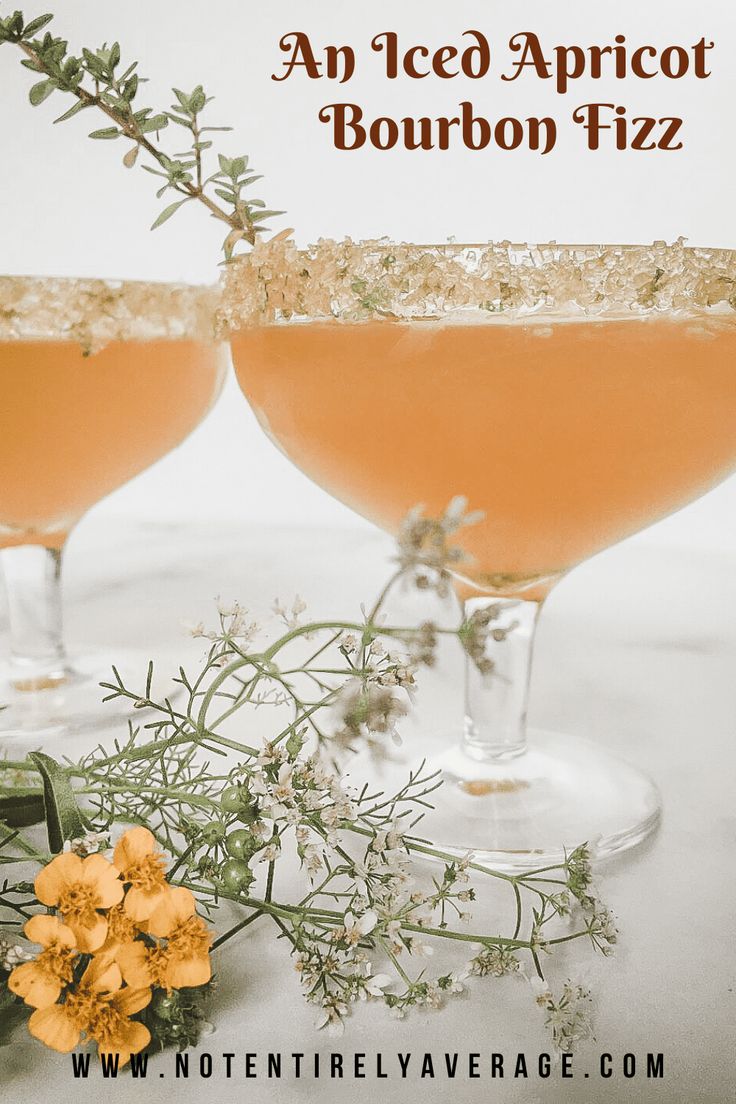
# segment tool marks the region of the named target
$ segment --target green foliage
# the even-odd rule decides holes
[[[142,150],[150,161],[142,167],[163,181],[157,193],[158,199],[171,190],[181,197],[162,209],[150,229],[161,227],[190,199],[199,203],[229,228],[223,244],[226,261],[231,259],[238,243],[254,244],[271,219],[284,212],[267,209],[265,202],[244,194],[261,177],[248,170],[248,157],[228,158],[218,154],[219,170],[208,174],[206,161],[213,149],[212,133],[230,131],[230,127],[203,125],[201,116],[212,100],[200,83],[189,93],[174,87],[175,102],[166,111],[138,105],[137,99],[144,80],[139,74],[137,61],[124,66],[119,42],[93,49],[83,47],[79,56],[69,52],[67,41],[48,32],[38,36],[54,17],[49,13],[26,21],[21,11],[0,18],[0,43],[16,44],[24,55],[21,64],[42,77],[29,90],[30,105],[39,106],[56,92],[71,94],[76,101],[54,121],[63,122],[90,108],[103,112],[110,124],[90,132],[89,137],[100,141],[127,140],[133,143],[122,160],[125,167],[132,168]],[[160,133],[166,129],[187,131],[187,149],[172,155],[159,147]]]
[[[10,828],[18,828],[31,826],[44,820],[45,812],[43,794],[39,788],[14,787],[9,789],[0,788],[0,820]]]
[[[212,981],[204,986],[167,991],[160,989],[155,990],[151,1003],[144,1009],[138,1018],[148,1027],[151,1034],[151,1049],[173,1047],[180,1051],[197,1045],[206,1023],[206,1011],[212,988]]]
[[[26,1021],[32,1010],[7,989],[5,972],[1,972],[0,977],[0,1047],[10,1045],[15,1030]]]
[[[85,834],[87,827],[80,813],[68,775],[54,759],[40,752],[33,752],[29,756],[41,775],[43,786],[43,793],[49,848],[52,853],[62,852],[65,841],[79,838]]]

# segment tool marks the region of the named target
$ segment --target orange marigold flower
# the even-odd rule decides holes
[[[120,871],[124,882],[129,883],[130,887],[126,894],[124,907],[129,916],[136,922],[147,920],[169,890],[169,885],[166,881],[164,856],[156,847],[155,838],[149,830],[141,825],[126,832],[117,843],[114,852],[114,862]]]
[[[95,954],[102,955],[107,955],[110,960],[114,960],[119,949],[127,944],[132,943],[137,937],[140,930],[138,926],[126,911],[124,901],[109,909],[107,913],[108,930],[106,941]]]
[[[127,984],[134,987],[173,988],[167,980],[170,961],[167,948],[163,946],[150,946],[141,941],[124,944],[115,951],[115,959]]]
[[[24,929],[26,935],[32,942],[40,944],[43,949],[34,960],[18,966],[10,973],[7,984],[11,992],[23,998],[26,1004],[38,1009],[53,1005],[58,999],[63,988],[73,980],[73,967],[77,953],[74,932],[56,917],[45,915],[36,915],[27,922]]]
[[[121,988],[122,978],[118,966],[106,959],[94,958],[87,968],[77,987],[68,991],[64,1003],[36,1010],[29,1018],[29,1032],[50,1048],[66,1054],[79,1044],[83,1034],[97,1043],[99,1052],[118,1054],[121,1066],[128,1062],[131,1054],[144,1049],[150,1041],[150,1033],[145,1025],[131,1020],[130,1016],[144,1008],[152,998],[150,988]]]
[[[118,869],[100,854],[93,854],[83,859],[70,851],[56,856],[35,878],[35,894],[41,903],[58,908],[65,925],[73,931],[78,951],[86,953],[95,952],[104,942],[107,935],[107,919],[97,910],[106,909],[122,900],[124,890]]]
[[[196,902],[191,892],[182,886],[170,889],[145,925],[146,930],[150,935],[167,940],[166,946],[149,947],[142,941],[125,945],[118,952],[116,957],[126,982],[133,986],[158,986],[168,989],[200,986],[209,981],[211,976],[209,948],[213,937],[202,919],[196,915]]]

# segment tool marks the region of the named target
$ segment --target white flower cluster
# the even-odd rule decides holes
[[[492,675],[495,666],[493,659],[488,655],[490,642],[498,643],[503,642],[510,633],[519,626],[517,620],[505,625],[498,623],[509,607],[507,603],[503,604],[495,602],[473,611],[458,631],[459,639],[465,651],[482,675]]]
[[[346,912],[343,925],[332,930],[324,948],[318,939],[303,939],[302,948],[295,956],[295,964],[308,1000],[319,1005],[320,1010],[316,1023],[317,1028],[327,1028],[329,1034],[335,1035],[342,1034],[344,1018],[349,1011],[348,1004],[358,999],[383,998],[385,989],[392,983],[392,977],[385,973],[373,973],[371,965],[360,945],[376,926],[378,917],[370,910],[359,916],[350,911]]]
[[[216,604],[220,626],[218,630],[208,630],[202,621],[195,624],[185,623],[184,627],[190,635],[196,639],[201,638],[220,645],[237,645],[241,647],[252,642],[261,630],[258,622],[248,620],[248,611],[237,602],[227,604],[218,599]]]
[[[345,684],[339,693],[335,707],[337,722],[333,737],[337,744],[345,748],[353,748],[363,742],[376,749],[382,746],[375,738],[388,736],[394,743],[401,743],[396,724],[409,712],[407,705],[396,693],[393,687],[401,685],[397,676],[393,676],[395,680],[392,685],[380,682],[379,678],[390,679],[382,675],[375,678],[356,678]]]
[[[26,950],[20,945],[12,942],[2,933],[0,933],[0,972],[9,972],[17,966],[34,958],[34,954]]]
[[[78,855],[83,858],[93,854],[107,851],[111,845],[109,833],[88,831],[84,835],[64,842],[63,852],[71,852]]]
[[[339,747],[352,750],[365,745],[373,754],[385,754],[385,736],[397,744],[402,742],[396,725],[405,716],[414,697],[418,661],[412,656],[402,655],[388,650],[380,639],[374,638],[368,643],[359,644],[353,633],[343,634],[340,640],[340,649],[355,673],[340,688],[333,704],[334,726],[331,739]],[[425,633],[424,643],[419,642],[426,652],[427,644]]]
[[[576,849],[567,860],[567,877],[569,892],[579,903],[586,916],[586,925],[588,933],[595,947],[605,955],[611,955],[618,938],[618,932],[615,916],[602,902],[593,879],[592,862],[595,855],[595,844],[586,844]]]
[[[520,962],[514,951],[504,945],[484,946],[467,965],[469,974],[481,977],[491,976],[498,978],[510,974],[518,973],[520,968]]]
[[[273,834],[268,822],[274,827],[295,828],[298,853],[310,876],[314,877],[324,865],[324,844],[335,846],[338,841],[337,831],[341,821],[352,820],[356,813],[352,795],[336,775],[330,772],[316,756],[303,760],[291,760],[285,747],[266,744],[256,763],[263,769],[252,776],[249,782],[249,792],[258,802],[258,819],[252,826],[253,833],[266,839]],[[280,851],[280,836],[258,853],[260,861],[273,861]]]
[[[424,516],[423,507],[417,507],[409,511],[401,526],[397,537],[398,551],[397,561],[402,572],[412,573],[416,587],[423,590],[433,589],[442,598],[447,597],[451,589],[451,572],[467,559],[461,548],[449,544],[449,538],[462,528],[474,524],[483,518],[481,511],[467,512],[467,499],[461,496],[453,498],[442,515],[437,519]]]
[[[560,997],[554,997],[546,982],[536,978],[531,981],[536,993],[536,1002],[546,1013],[546,1025],[551,1032],[554,1044],[559,1051],[565,1053],[572,1051],[576,1043],[588,1039],[592,1036],[591,1009],[591,995],[589,990],[583,986],[569,981],[565,982]]]
[[[301,615],[306,611],[307,607],[303,599],[297,594],[293,601],[290,609],[277,598],[272,605],[272,611],[284,624],[288,629],[292,630],[299,627]]]
[[[411,861],[401,834],[395,825],[377,831],[366,850],[362,859],[354,862],[352,873],[357,896],[356,900],[359,908],[367,908],[369,904],[376,908],[386,923],[386,931],[393,953],[399,954],[404,947],[398,935],[398,921],[393,920],[411,901],[411,879],[408,871]]]

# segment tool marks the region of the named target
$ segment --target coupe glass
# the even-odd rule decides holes
[[[641,841],[658,823],[661,799],[652,781],[598,744],[564,735],[535,732],[527,742],[526,717],[532,647],[539,611],[552,586],[576,564],[689,502],[726,477],[736,464],[736,253],[724,250],[694,250],[683,246],[425,245],[325,240],[305,251],[286,241],[264,244],[227,271],[224,310],[238,379],[263,428],[288,458],[329,492],[391,533],[415,503],[436,515],[459,493],[486,517],[460,535],[470,562],[457,588],[471,618],[490,606],[498,632],[487,643],[488,677],[468,658],[464,736],[432,765],[442,767],[446,783],[422,833],[510,869],[559,860],[565,849],[596,837],[600,854],[614,853]]]
[[[67,660],[61,632],[60,574],[64,545],[71,529],[92,505],[174,448],[195,428],[214,402],[223,380],[226,354],[213,340],[213,291],[176,285],[0,276],[0,559],[6,583],[10,629],[10,657],[0,696],[0,737],[27,736],[37,742],[111,717],[101,706],[102,693],[90,692],[94,681],[110,677],[110,668],[87,656],[73,665]]]

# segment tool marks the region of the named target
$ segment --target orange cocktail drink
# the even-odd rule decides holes
[[[274,324],[240,331],[232,341],[239,381],[262,425],[294,463],[334,495],[387,530],[394,531],[410,507],[420,502],[437,515],[459,488],[486,516],[464,534],[469,576],[483,588],[508,593],[554,579],[575,564],[684,504],[724,478],[736,462],[736,317],[696,320],[653,317],[587,321],[543,316],[515,321],[477,314],[453,321]]]
[[[101,281],[36,281],[25,278],[0,278],[0,546],[30,543],[58,547],[74,523],[100,499],[166,454],[195,428],[215,400],[223,378],[222,350],[214,343],[207,313],[213,300],[199,289],[137,284],[112,285]]]

